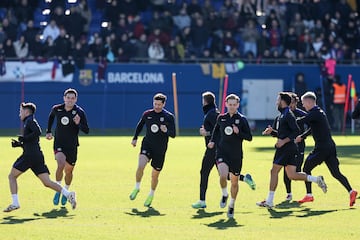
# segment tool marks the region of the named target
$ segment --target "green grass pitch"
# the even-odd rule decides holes
[[[235,219],[227,220],[226,211],[218,206],[221,194],[216,168],[211,172],[207,196],[207,208],[203,210],[192,209],[191,204],[199,199],[199,174],[204,148],[204,140],[200,137],[178,137],[170,140],[166,161],[153,202],[153,208],[145,208],[143,204],[150,189],[150,165],[146,168],[140,192],[136,200],[130,202],[129,195],[134,186],[134,178],[140,145],[134,148],[130,145],[131,137],[107,137],[81,136],[78,160],[71,189],[77,192],[78,207],[73,211],[69,205],[63,208],[52,204],[53,190],[45,189],[30,170],[19,178],[19,198],[21,206],[19,210],[9,213],[0,212],[0,239],[91,239],[169,239],[173,240],[184,239],[292,239],[360,239],[360,198],[354,208],[349,208],[349,197],[346,191],[330,174],[324,163],[313,171],[313,175],[323,175],[328,185],[328,193],[324,195],[318,187],[314,186],[315,201],[300,206],[294,203],[280,204],[286,195],[281,175],[274,202],[281,205],[271,210],[257,207],[255,203],[265,198],[268,192],[269,172],[272,164],[274,139],[270,137],[255,136],[252,142],[244,142],[243,173],[251,173],[258,187],[254,192],[244,183],[240,183],[240,190],[235,206]],[[348,178],[354,188],[360,190],[359,174],[360,170],[360,136],[336,136],[334,138],[338,146],[338,153],[341,163],[341,170]],[[7,176],[14,161],[20,153],[20,149],[11,149],[10,144],[11,137],[0,137],[0,207],[5,209],[11,200]],[[40,142],[53,180],[56,164],[52,152],[52,142],[42,137]],[[292,182],[294,199],[301,199],[305,193],[304,182]],[[306,154],[314,143],[309,139]]]

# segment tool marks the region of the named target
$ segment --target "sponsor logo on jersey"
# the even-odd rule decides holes
[[[61,123],[64,125],[68,125],[69,123],[70,122],[68,117],[66,116],[65,116],[61,118]]]
[[[159,130],[159,129],[158,125],[154,124],[151,125],[151,130],[153,133],[157,133]]]
[[[231,126],[227,126],[224,130],[225,134],[227,135],[231,135],[233,132],[233,128]]]

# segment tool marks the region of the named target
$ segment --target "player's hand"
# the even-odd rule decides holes
[[[47,133],[46,136],[47,141],[48,140],[52,140],[53,138],[52,133]]]
[[[207,132],[204,127],[203,124],[199,130],[200,135],[203,136],[207,136]]]
[[[289,142],[289,139],[287,138],[283,139],[277,139],[277,141],[275,145],[276,148],[280,148],[284,146],[285,144]]]
[[[211,149],[214,147],[215,143],[213,142],[209,142],[207,146],[210,150]]]
[[[160,128],[162,132],[167,133],[168,129],[167,129],[166,125],[160,125]]]
[[[267,135],[272,134],[270,133],[274,130],[273,129],[269,124],[268,126],[262,133],[262,135]]]
[[[236,134],[240,133],[239,132],[239,128],[234,124],[232,124],[233,132]]]
[[[77,114],[76,114],[73,119],[74,123],[77,125],[79,125],[81,119],[79,115]]]
[[[14,139],[11,139],[11,146],[14,148],[23,146],[22,145],[22,143]]]
[[[296,137],[294,141],[296,143],[300,143],[302,141],[302,137],[300,135]]]
[[[132,146],[135,147],[136,147],[137,141],[136,139],[133,139],[131,143]]]

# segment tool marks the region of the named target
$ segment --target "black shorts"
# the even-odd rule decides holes
[[[38,154],[30,155],[22,155],[17,159],[13,165],[13,169],[14,168],[22,172],[25,172],[30,168],[37,177],[39,174],[46,173],[50,174],[49,170],[44,161],[44,155],[41,153]]]
[[[310,164],[314,166],[320,165],[322,162],[326,162],[327,165],[337,166],[339,165],[339,161],[337,157],[337,153],[335,145],[334,147],[327,149],[315,149],[312,151],[310,153],[306,159],[306,164]]]
[[[62,152],[66,157],[66,162],[73,166],[75,166],[77,159],[77,148],[65,148],[57,146],[55,146],[54,149],[54,153]]]
[[[273,163],[276,164],[280,165],[285,166],[289,165],[298,166],[297,156],[298,150],[296,144],[292,142],[289,142],[282,147],[280,148],[276,148],[276,151],[274,156]]]
[[[151,160],[151,165],[155,170],[160,171],[162,170],[164,164],[165,158],[165,154],[166,150],[160,149],[156,149],[148,144],[144,142],[142,142],[142,144],[140,154],[146,155],[150,162]]]
[[[219,148],[217,149],[216,158],[216,164],[218,165],[221,163],[225,163],[229,167],[229,171],[235,175],[235,176],[239,176],[241,172],[242,168],[242,155],[239,153],[232,153],[225,151],[224,151]]]

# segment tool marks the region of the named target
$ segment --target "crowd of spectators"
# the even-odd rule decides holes
[[[38,25],[34,20],[36,11],[44,0],[0,0],[0,57],[7,59],[29,59],[44,60],[56,58],[62,60],[73,60],[80,69],[87,63],[103,61],[111,62],[150,61],[183,62],[224,61],[239,60],[256,63],[313,63],[332,58],[338,62],[360,64],[360,32],[359,1],[343,0],[196,0],[147,0],[77,0],[76,3],[68,4],[66,0],[57,0],[47,1],[49,11],[41,13],[47,15],[47,25]],[[95,23],[95,28],[91,28],[90,24],[94,24],[92,17],[95,12],[101,13],[101,19]]]

